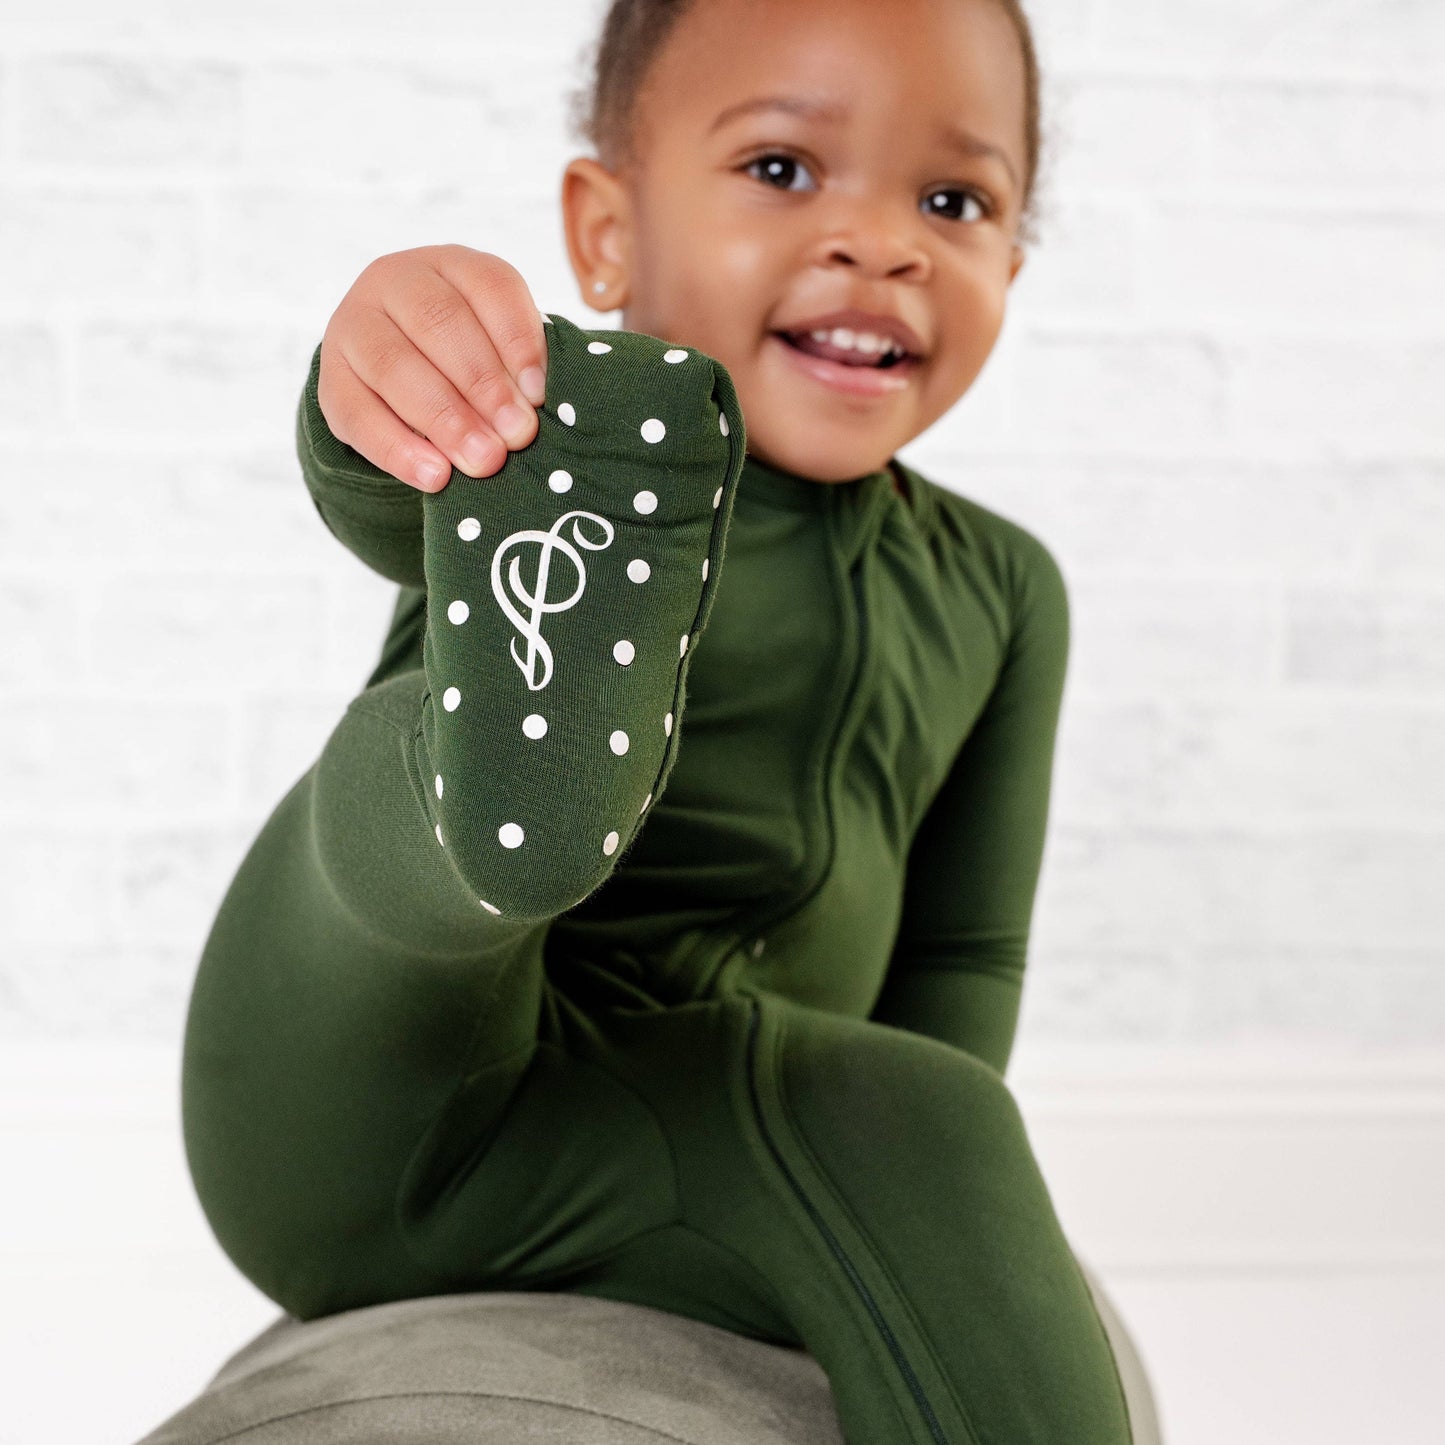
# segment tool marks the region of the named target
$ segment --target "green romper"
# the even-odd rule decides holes
[[[400,591],[379,666],[249,847],[208,935],[189,1005],[182,1073],[184,1139],[198,1197],[226,1254],[263,1293],[302,1320],[401,1298],[480,1290],[572,1291],[640,1303],[812,1353],[828,1374],[848,1445],[1127,1445],[1129,1424],[1113,1356],[1003,1077],[1015,1030],[1068,648],[1068,603],[1057,563],[1030,532],[900,464],[844,483],[819,483],[746,456],[744,422],[729,373],[709,356],[638,332],[583,329],[552,313],[539,437],[487,479],[455,472],[442,492],[427,495],[380,471],[329,432],[317,403],[318,346],[297,419],[304,480],[329,530]]]

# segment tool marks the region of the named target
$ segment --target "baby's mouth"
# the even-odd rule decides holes
[[[915,367],[919,358],[892,345],[879,356],[870,357],[856,350],[838,347],[829,342],[819,340],[807,332],[775,331],[774,335],[795,349],[805,353],[844,365],[879,370],[895,370],[906,371]]]

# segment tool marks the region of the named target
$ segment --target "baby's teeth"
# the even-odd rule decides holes
[[[891,339],[864,332],[854,332],[847,328],[836,328],[831,331],[827,329],[814,329],[810,334],[814,340],[844,349],[856,350],[866,355],[878,355],[892,348],[894,344]]]

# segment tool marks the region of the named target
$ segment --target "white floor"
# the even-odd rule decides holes
[[[1224,1106],[1154,1088],[1146,1096],[1039,1079],[1015,1084],[1069,1237],[1100,1274],[1138,1342],[1156,1386],[1167,1445],[1441,1445],[1445,1414],[1436,1380],[1445,1339],[1444,1109],[1437,1091],[1402,1086],[1354,1116],[1370,1125],[1351,1137],[1349,1108],[1248,1110],[1230,1124]],[[180,1143],[173,1057],[167,1049],[28,1050],[7,1045],[0,1062],[0,1138],[6,1183],[0,1209],[0,1445],[132,1445],[199,1392],[224,1359],[279,1314],[219,1253],[191,1192]],[[1286,1161],[1272,1183],[1256,1157],[1264,1117],[1275,1119],[1271,1156]],[[1139,1180],[1162,1180],[1179,1193],[1139,1187]],[[1210,1218],[1227,1218],[1227,1227],[1211,1234]]]

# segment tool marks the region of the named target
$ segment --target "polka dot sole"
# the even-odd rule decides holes
[[[722,572],[727,525],[745,450],[744,420],[727,370],[706,354],[639,333],[587,330],[554,313],[547,316],[547,382],[537,438],[489,478],[459,474],[423,502],[427,619],[422,651],[428,688],[414,742],[416,773],[436,846],[490,913],[523,920],[557,915],[602,886],[660,795],[685,732],[685,682]]]

